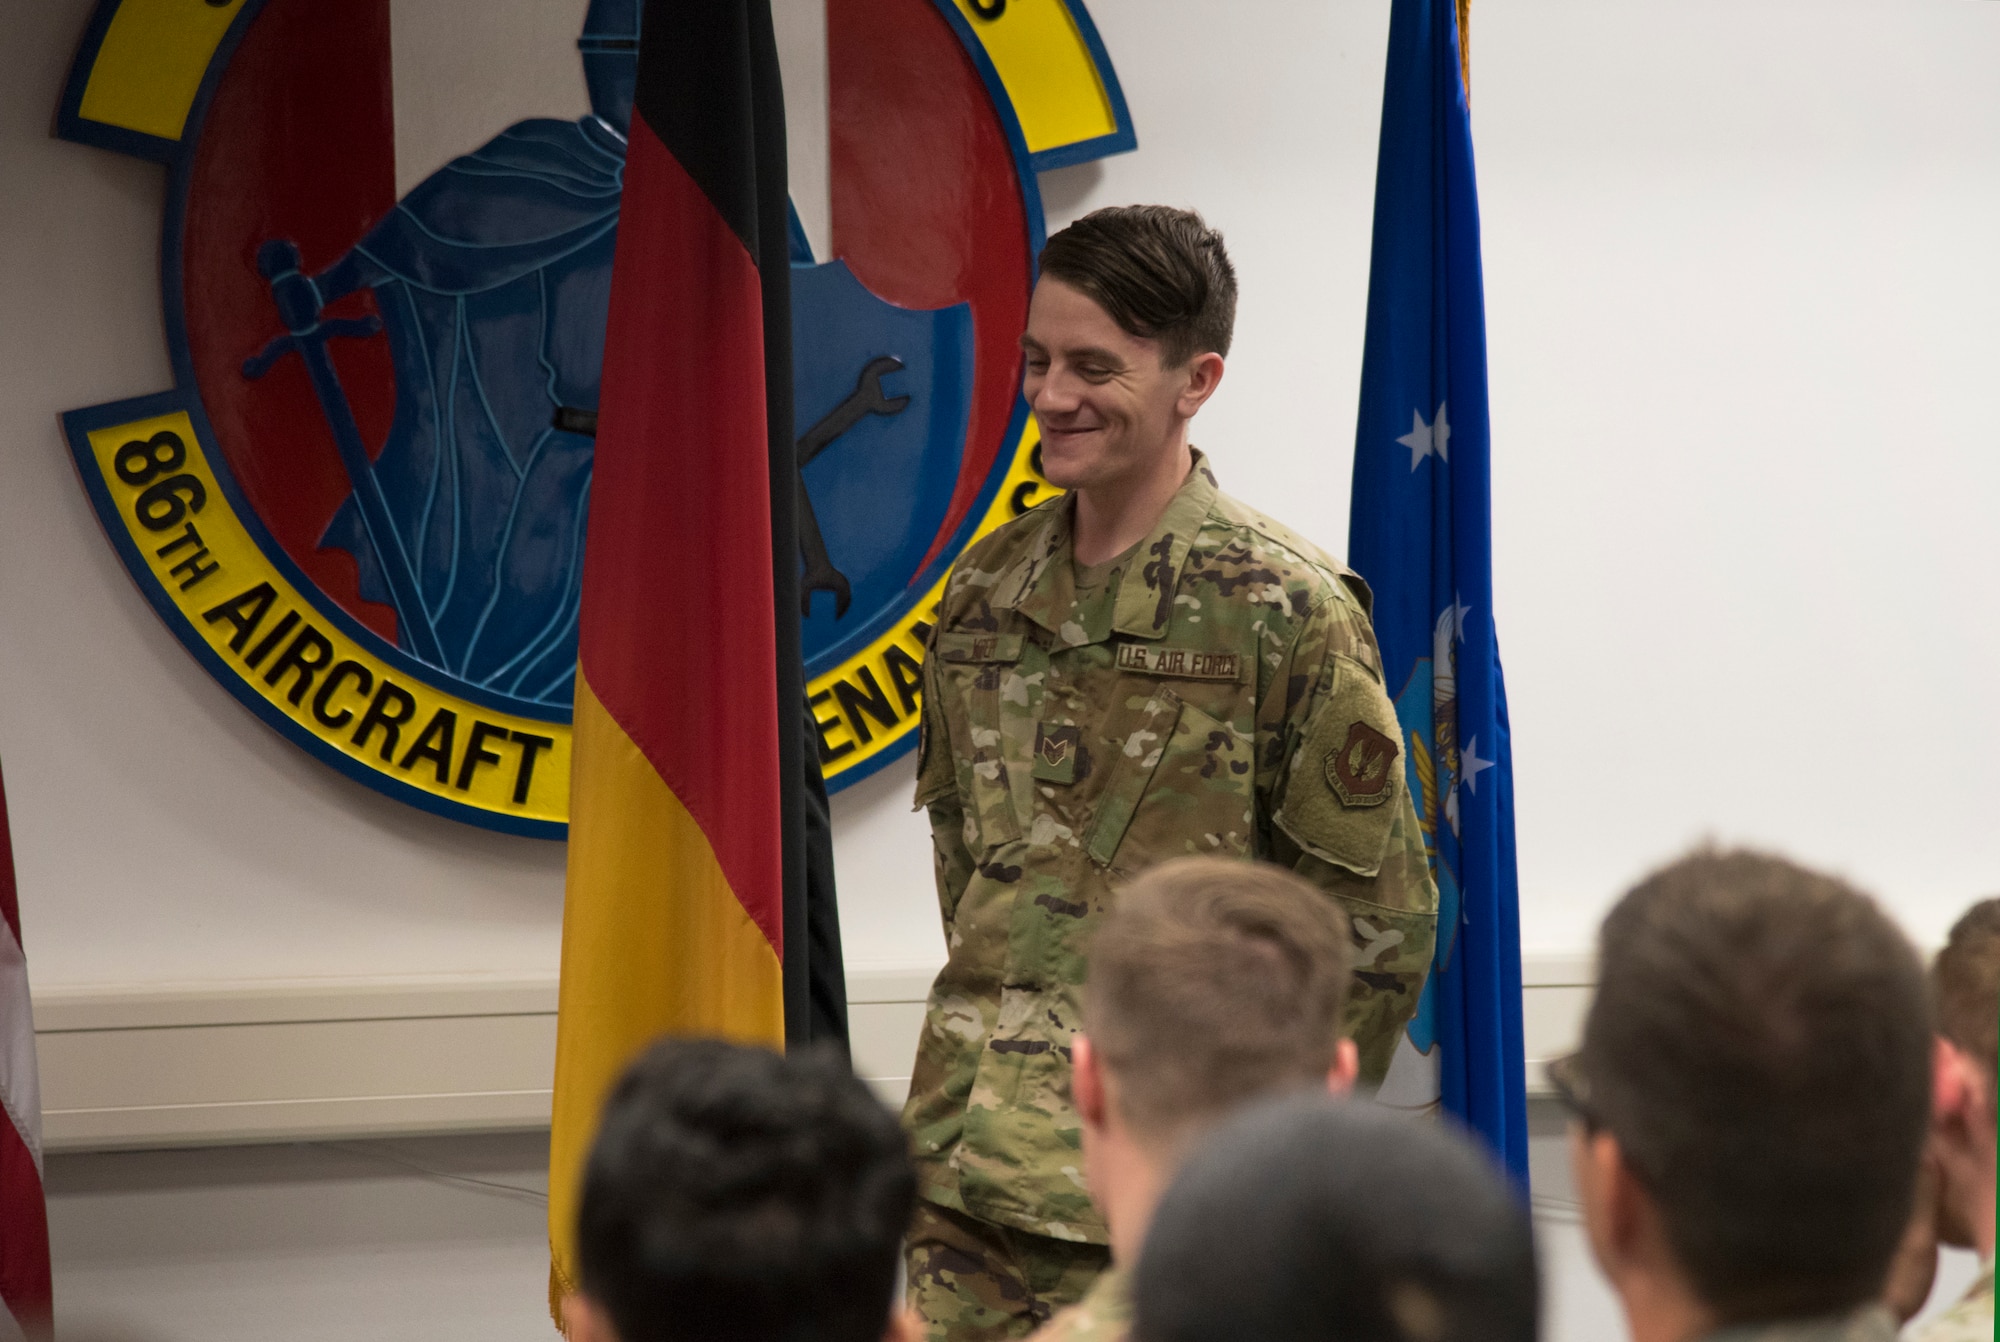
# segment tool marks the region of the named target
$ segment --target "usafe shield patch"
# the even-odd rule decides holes
[[[1350,806],[1376,806],[1393,794],[1391,768],[1400,753],[1396,740],[1358,720],[1351,724],[1344,742],[1326,756],[1325,765],[1328,782],[1344,804]]]
[[[1238,682],[1241,677],[1241,657],[1236,652],[1217,652],[1125,642],[1118,648],[1117,663],[1120,670],[1151,676],[1211,681]]]
[[[61,137],[168,165],[161,276],[172,390],[65,415],[69,446],[100,522],[136,582],[185,647],[250,710],[319,759],[407,803],[487,828],[557,839],[566,833],[577,619],[602,355],[632,89],[604,64],[634,57],[638,4],[616,33],[589,27],[625,7],[594,3],[582,39],[591,114],[496,125],[398,196],[389,0],[99,0],[56,115]],[[1049,496],[1032,421],[1019,396],[1021,330],[1045,229],[1037,173],[1136,147],[1118,80],[1081,0],[827,0],[829,178],[844,218],[833,256],[817,258],[795,214],[791,234],[797,464],[801,486],[802,641],[824,772],[836,790],[880,768],[916,744],[922,651],[949,565],[975,539]],[[690,561],[688,583],[720,580]]]

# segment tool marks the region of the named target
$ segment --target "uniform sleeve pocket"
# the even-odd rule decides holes
[[[1362,664],[1337,654],[1333,688],[1308,724],[1285,785],[1274,823],[1306,852],[1367,878],[1380,871],[1406,792],[1399,725],[1379,683]]]
[[[934,719],[928,705],[920,717],[920,736],[918,756],[918,774],[913,805],[915,809],[923,809],[953,794],[957,784],[955,763],[943,723]]]

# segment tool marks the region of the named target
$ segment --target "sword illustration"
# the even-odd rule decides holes
[[[378,317],[321,321],[319,293],[312,280],[300,271],[301,254],[293,241],[281,239],[265,242],[257,253],[258,272],[270,282],[273,300],[288,332],[271,340],[260,353],[245,360],[242,369],[245,378],[258,380],[287,352],[296,351],[302,359],[332,433],[368,538],[388,587],[400,630],[412,654],[422,661],[443,668],[446,664],[424,605],[415,569],[391,518],[385,496],[325,344],[332,337],[367,337],[382,327]]]

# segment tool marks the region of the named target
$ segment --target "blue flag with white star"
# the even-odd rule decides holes
[[[1386,682],[1402,727],[1408,776],[1441,895],[1433,970],[1390,1083],[1433,1085],[1442,1106],[1483,1137],[1523,1185],[1527,1175],[1520,952],[1509,729],[1492,609],[1490,446],[1480,235],[1468,103],[1462,78],[1454,0],[1393,0],[1376,187],[1370,286],[1352,497],[1350,563],[1371,585]]]

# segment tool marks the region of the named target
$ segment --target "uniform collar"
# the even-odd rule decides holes
[[[1139,546],[1128,572],[1121,578],[1111,620],[1112,631],[1141,639],[1163,638],[1170,624],[1180,573],[1194,539],[1215,503],[1219,487],[1203,453],[1191,448],[1192,468],[1150,533]],[[1014,609],[1053,634],[1071,617],[1075,602],[1073,552],[1074,494],[1066,494],[1058,506],[1049,510],[1022,556],[995,586],[994,606]]]

